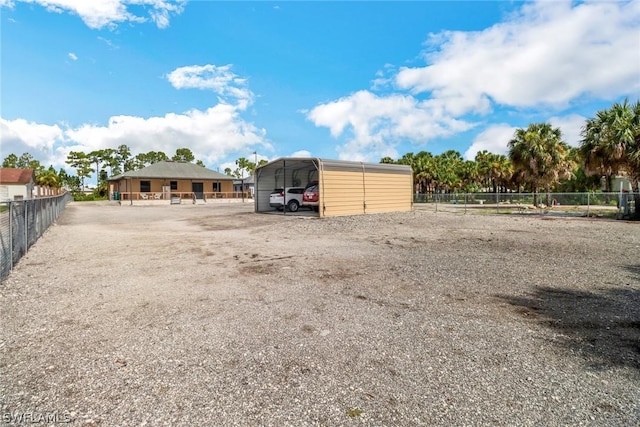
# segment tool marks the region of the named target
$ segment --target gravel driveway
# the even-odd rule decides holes
[[[35,419],[101,426],[318,425],[339,426],[563,425],[636,426],[640,424],[640,223],[508,215],[438,214],[417,208],[414,212],[320,219],[253,213],[251,204],[148,206],[71,203],[58,221],[34,246],[0,288],[0,423],[9,425]]]

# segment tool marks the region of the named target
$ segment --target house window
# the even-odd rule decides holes
[[[140,192],[150,192],[151,190],[151,182],[149,181],[140,181]]]
[[[173,191],[177,191],[178,187],[178,185],[177,181],[170,181],[170,190]]]
[[[221,186],[219,182],[214,182],[213,185],[213,192],[221,192]]]

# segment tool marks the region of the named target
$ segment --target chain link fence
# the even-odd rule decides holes
[[[420,209],[458,213],[475,212],[479,213],[524,214],[534,214],[560,216],[599,216],[623,219],[630,218],[636,211],[635,201],[640,195],[628,192],[616,193],[609,193],[464,193],[432,194],[416,194],[414,198],[415,206]]]
[[[0,280],[4,280],[16,264],[27,251],[59,216],[65,208],[68,202],[74,200],[70,193],[66,193],[60,196],[4,202],[0,203]]]

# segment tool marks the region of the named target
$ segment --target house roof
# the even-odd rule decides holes
[[[238,184],[239,185],[243,183],[246,185],[247,184],[254,184],[254,176],[252,175],[249,176],[242,179],[235,178],[233,182],[234,184]]]
[[[112,181],[129,178],[170,179],[203,179],[226,180],[233,180],[234,178],[192,163],[171,161],[160,161],[144,168],[134,171],[129,171],[108,179],[110,181]]]
[[[25,185],[30,183],[34,175],[34,169],[4,168],[0,168],[0,183],[5,184],[18,184]]]

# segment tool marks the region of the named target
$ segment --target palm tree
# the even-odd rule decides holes
[[[482,150],[475,155],[475,161],[477,165],[478,175],[478,179],[480,180],[482,191],[486,191],[486,188],[490,185],[491,181],[490,167],[491,163],[491,158],[492,154],[486,150]]]
[[[62,186],[61,180],[52,165],[49,169],[44,169],[36,175],[36,184],[43,187],[56,188],[56,189]]]
[[[391,157],[387,156],[381,158],[380,163],[387,164],[394,164],[395,162]]]
[[[462,191],[466,192],[477,192],[478,188],[479,177],[480,177],[479,173],[478,164],[474,161],[468,160],[463,162],[460,166],[460,175],[462,179],[463,183]]]
[[[499,154],[493,156],[492,162],[491,175],[494,182],[494,189],[503,192],[507,192],[507,186],[511,181],[514,171],[513,163],[511,161],[507,156]]]
[[[605,176],[607,190],[611,191],[611,178],[617,174],[624,173],[628,176],[634,193],[636,209],[635,216],[640,219],[640,197],[639,193],[640,173],[640,100],[631,106],[626,99],[623,103],[614,103],[610,109],[598,111],[595,118],[589,119],[582,131],[583,138],[579,149],[587,172]]]
[[[455,191],[461,187],[463,183],[463,169],[464,161],[460,153],[454,150],[449,150],[434,157],[434,179],[436,186],[436,191],[440,192],[444,191],[449,192]]]
[[[582,131],[583,138],[579,149],[585,168],[588,173],[604,176],[605,180],[605,190],[610,193],[611,189],[611,183],[613,178],[620,168],[620,147],[614,143],[612,133],[610,129],[609,124],[613,122],[613,116],[609,110],[603,110],[596,113],[596,117],[587,120],[586,124]]]
[[[568,179],[573,169],[572,164],[568,156],[569,146],[562,139],[561,129],[552,127],[549,123],[535,123],[529,125],[527,129],[520,128],[515,131],[514,138],[508,143],[509,151],[509,157],[513,163],[515,172],[524,183],[528,185],[530,189],[534,194],[534,204],[537,204],[537,192],[541,189],[545,189],[548,194],[552,186],[559,183],[561,179]]]
[[[418,152],[418,154],[414,162],[413,170],[414,176],[414,181],[418,192],[423,193],[431,192],[432,188],[431,188],[433,180],[433,157],[431,153],[424,151]]]

